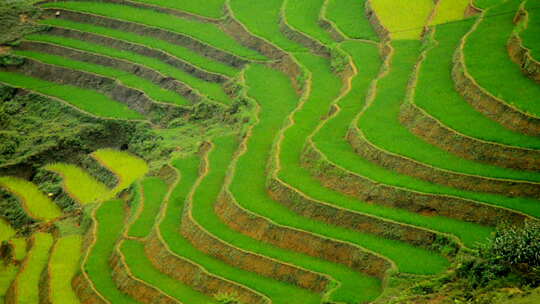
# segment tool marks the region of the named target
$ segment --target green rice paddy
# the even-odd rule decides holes
[[[158,6],[176,9],[196,14],[207,17],[214,18],[220,18],[223,14],[223,9],[225,0],[210,0],[206,1],[203,7],[198,0],[186,0],[182,1],[168,0],[134,0],[136,1],[151,4]]]
[[[140,208],[142,209],[140,213],[136,218],[129,231],[129,235],[137,237],[145,237],[150,231],[154,223],[155,218],[160,210],[161,204],[167,192],[168,186],[163,180],[157,177],[147,177],[141,182],[142,186],[142,203]]]
[[[390,31],[392,38],[396,40],[414,40],[419,39],[427,20],[434,7],[434,2],[430,0],[395,1],[395,0],[379,0],[375,1],[370,1],[373,9],[379,18],[383,26]]]
[[[143,119],[144,117],[139,113],[131,109],[126,105],[113,100],[106,96],[95,91],[65,84],[59,84],[23,75],[19,73],[0,71],[0,82],[16,87],[22,87],[42,94],[60,99],[84,111],[97,116],[107,118],[130,119]]]
[[[208,44],[213,45],[219,48],[236,55],[252,59],[263,60],[265,57],[252,50],[242,46],[232,38],[226,35],[214,24],[199,22],[169,15],[150,10],[136,8],[128,6],[103,2],[56,2],[43,5],[45,7],[59,8],[89,13],[121,20],[139,23],[145,25],[164,29],[181,34],[185,34]]]
[[[520,35],[523,40],[524,46],[530,49],[532,55],[535,60],[540,61],[540,42],[537,38],[540,34],[540,14],[537,3],[534,1],[526,1],[524,7],[528,14],[528,26]]]
[[[83,169],[75,165],[64,163],[56,163],[45,166],[45,169],[59,174],[62,178],[64,190],[77,202],[82,205],[98,202],[108,199],[111,191],[104,184],[97,180],[91,175]]]
[[[43,193],[38,188],[35,184],[19,178],[13,177],[5,177],[0,177],[0,186],[14,195],[18,198],[23,208],[28,214],[30,216],[36,219],[50,220],[56,218],[62,214],[58,206]]]
[[[29,51],[16,51],[15,54],[25,57],[31,58],[45,63],[83,71],[111,78],[116,79],[122,84],[129,87],[139,89],[149,96],[153,101],[183,105],[189,104],[189,101],[177,93],[162,88],[148,80],[126,72],[121,70],[82,61],[73,60],[62,56],[54,55],[41,52]]]
[[[112,303],[139,303],[118,290],[112,276],[112,271],[109,265],[109,259],[115,246],[116,241],[121,235],[124,224],[124,205],[122,201],[118,200],[113,200],[102,203],[98,208],[96,212],[96,220],[97,230],[95,235],[96,239],[85,265],[83,265],[84,270],[92,281],[100,294]]]
[[[11,225],[4,221],[5,220],[0,219],[0,242],[8,240],[15,234],[15,230],[11,227]]]
[[[149,170],[147,163],[142,159],[128,152],[111,149],[101,149],[92,153],[91,156],[95,158],[102,165],[115,174],[118,179],[118,183],[112,191],[115,194],[129,187],[134,182],[144,176]]]
[[[78,298],[71,286],[71,280],[79,269],[82,241],[82,237],[79,235],[70,235],[59,238],[54,245],[49,262],[50,296],[52,303],[58,303],[75,304],[80,303]]]
[[[533,80],[523,76],[519,66],[510,60],[506,47],[507,41],[510,37],[515,27],[513,22],[514,14],[522,1],[516,0],[509,0],[488,10],[476,30],[471,33],[466,42],[464,49],[465,60],[468,71],[478,84],[492,94],[522,111],[540,118],[540,102],[537,102],[540,95],[540,86]],[[485,69],[489,66],[497,66],[497,69]],[[509,83],[508,79],[513,79]]]
[[[16,294],[16,299],[17,303],[39,303],[39,283],[42,271],[47,265],[50,249],[53,244],[53,238],[51,234],[38,232],[33,235],[32,240],[33,244],[29,251],[18,275],[15,282]]]
[[[378,40],[377,36],[373,31],[369,22],[364,16],[365,8],[365,3],[367,0],[360,1],[356,0],[328,0],[327,14],[326,17],[333,21],[342,32],[346,34],[350,38],[357,39]]]

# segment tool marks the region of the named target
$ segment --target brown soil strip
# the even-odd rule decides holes
[[[520,7],[514,18],[515,26],[520,29],[520,32],[514,32],[508,41],[507,47],[510,58],[517,64],[519,65],[524,75],[540,83],[540,62],[533,57],[530,50],[524,45],[519,33],[528,28],[529,18],[528,12],[525,7],[525,1],[520,6]]]

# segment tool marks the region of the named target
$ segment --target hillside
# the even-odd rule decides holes
[[[540,140],[540,1],[534,0],[84,0],[6,0],[0,4],[0,259],[0,304],[33,303],[257,304],[382,303],[537,303],[540,280]]]

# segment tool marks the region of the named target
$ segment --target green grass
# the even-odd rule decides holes
[[[286,3],[284,11],[288,22],[292,27],[308,35],[325,44],[332,44],[335,42],[331,37],[317,22],[324,0],[286,0]]]
[[[23,260],[27,253],[27,243],[25,238],[12,238],[9,242],[11,243],[14,248],[14,258],[17,260]]]
[[[133,275],[151,285],[157,287],[166,294],[178,300],[182,303],[202,303],[206,304],[217,303],[214,299],[206,295],[196,291],[174,279],[171,278],[157,270],[148,259],[145,253],[144,244],[137,241],[127,240],[122,243],[121,250],[125,257],[126,262]]]
[[[471,1],[469,0],[442,0],[439,5],[435,16],[431,24],[440,24],[460,20],[464,18],[466,9]]]
[[[358,173],[370,176],[378,171],[389,176],[385,182],[394,180],[391,171],[384,172],[383,168],[372,166],[358,167],[357,163],[361,163],[361,159],[352,150],[348,142],[341,136],[335,136],[346,134],[350,123],[363,107],[365,98],[372,80],[377,74],[381,65],[377,48],[371,45],[354,42],[343,43],[344,50],[351,55],[359,69],[359,75],[353,79],[351,92],[339,101],[340,111],[337,116],[329,120],[319,132],[313,138],[316,147],[332,161],[348,169],[357,169]],[[466,246],[472,247],[478,242],[485,241],[492,229],[477,225],[439,216],[425,216],[400,209],[384,207],[376,204],[366,203],[327,189],[315,181],[303,178],[303,190],[316,199],[325,197],[328,202],[349,209],[393,220],[455,235],[462,240]]]
[[[51,234],[38,232],[33,235],[33,245],[28,254],[16,279],[17,285],[16,284],[17,303],[39,303],[39,283],[42,271],[47,265],[49,255],[49,251],[53,243],[53,238]]]
[[[223,14],[223,9],[225,0],[208,0],[204,2],[203,6],[199,0],[185,0],[181,1],[171,0],[136,0],[134,1],[147,3],[152,4],[163,7],[171,8],[181,10],[192,13],[207,17],[214,18],[220,18]]]
[[[139,303],[117,289],[112,277],[109,261],[111,254],[114,249],[116,240],[120,237],[124,224],[124,205],[122,201],[118,200],[103,202],[96,212],[97,225],[96,242],[91,251],[84,268],[97,290],[108,300],[112,303]]]
[[[6,222],[2,219],[0,219],[0,243],[8,240],[15,234],[15,230],[11,227],[11,225]]]
[[[84,12],[137,23],[149,26],[160,28],[181,34],[185,34],[204,42],[236,55],[251,59],[263,60],[266,58],[255,51],[242,46],[232,38],[221,31],[217,25],[209,23],[205,23],[177,17],[167,14],[145,9],[141,9],[128,6],[103,2],[56,2],[43,5],[43,7],[47,7],[60,8]]]
[[[168,186],[163,180],[157,177],[147,177],[141,182],[142,186],[143,200],[142,211],[129,230],[129,236],[144,237],[148,235],[154,223],[155,218],[159,212],[163,200],[167,192]]]
[[[434,6],[434,2],[430,0],[397,1],[393,0],[379,0],[375,1],[372,1],[372,7],[378,16],[383,25],[391,32],[391,38],[398,40],[411,40],[419,39],[425,24]]]
[[[126,105],[116,101],[102,94],[95,91],[74,86],[73,85],[59,84],[27,76],[17,73],[0,71],[0,82],[16,87],[21,87],[43,94],[61,99],[74,106],[99,117],[123,119],[145,119],[141,114],[131,109]]]
[[[359,120],[359,126],[363,131],[366,137],[374,144],[391,152],[411,158],[428,165],[456,172],[490,177],[531,181],[540,181],[540,174],[533,172],[521,171],[503,168],[463,159],[428,143],[410,133],[408,129],[399,123],[398,118],[401,102],[404,100],[408,81],[414,65],[416,64],[420,43],[413,41],[394,42],[395,53],[390,73],[378,82],[377,97]]]
[[[88,32],[133,43],[140,44],[153,49],[161,50],[186,61],[204,70],[229,76],[233,76],[239,73],[237,69],[224,63],[205,57],[190,49],[158,39],[153,38],[111,28],[76,22],[64,19],[45,19],[40,22],[43,24],[73,29],[85,32]],[[130,53],[130,52],[118,50],[113,48],[109,48],[100,45],[99,49],[104,49],[108,52],[112,50],[115,51],[111,54]],[[90,43],[82,44],[92,46],[90,50],[97,48],[95,44]],[[41,34],[33,34],[28,37],[41,37],[46,36]],[[134,53],[133,54],[139,57],[145,57]]]
[[[43,193],[39,189],[36,185],[28,181],[19,178],[3,176],[5,177],[0,177],[0,187],[1,187],[7,190],[17,197],[21,203],[24,209],[30,217],[37,219],[50,220],[59,217],[61,214],[61,209]]]
[[[469,29],[473,20],[464,22],[441,25],[437,26],[435,39],[439,42],[429,53],[421,68],[416,91],[415,103],[445,125],[466,135],[488,141],[501,143],[514,146],[540,149],[540,138],[526,135],[509,130],[478,112],[455,90],[451,74],[452,62],[452,56],[462,37]]]
[[[524,45],[531,50],[531,55],[535,60],[540,61],[540,39],[537,38],[540,37],[540,12],[538,8],[538,3],[534,1],[526,1],[525,8],[529,14],[528,27],[519,35],[522,37]]]
[[[44,167],[44,169],[57,173],[62,177],[63,185],[66,192],[78,203],[82,205],[98,202],[108,199],[110,199],[110,189],[105,185],[97,180],[87,172],[81,168],[75,165],[64,163],[53,163],[55,164],[50,164]]]
[[[268,40],[286,51],[291,52],[308,51],[305,47],[294,42],[288,39],[281,33],[279,23],[280,18],[279,17],[281,7],[284,0],[247,1],[245,0],[230,0],[231,9],[232,9],[237,19],[245,25],[246,25],[251,32],[259,36]]]
[[[142,159],[128,152],[105,148],[95,151],[90,155],[94,158],[102,165],[115,174],[118,179],[118,183],[112,191],[114,195],[123,190],[128,188],[132,183],[146,175],[149,169],[148,164]]]
[[[495,96],[525,112],[540,117],[540,105],[538,101],[540,94],[540,86],[533,80],[522,74],[520,67],[510,60],[506,47],[507,41],[514,30],[513,17],[521,2],[521,0],[510,0],[489,10],[477,29],[468,38],[464,50],[466,65],[470,74],[478,83],[482,87]],[[497,67],[495,70],[485,67]]]
[[[152,58],[140,55],[136,53],[121,50],[87,42],[80,40],[50,35],[35,34],[26,37],[27,40],[46,42],[60,45],[121,59],[140,64],[158,71],[166,76],[173,77],[212,99],[226,104],[231,103],[231,99],[223,90],[222,86],[217,83],[207,82],[173,66]],[[60,23],[64,26],[69,28],[78,29],[83,24],[66,21],[59,19],[54,19],[55,23]],[[89,31],[91,29],[85,28]]]
[[[61,56],[49,54],[41,52],[15,50],[14,54],[34,59],[46,63],[100,75],[118,80],[121,83],[126,86],[137,89],[142,91],[152,99],[157,102],[172,103],[172,104],[185,105],[189,104],[190,102],[176,92],[162,88],[148,80],[127,72],[106,66],[75,60]]]
[[[328,4],[326,17],[334,22],[340,30],[350,38],[357,39],[379,40],[371,25],[365,16],[365,4],[366,0],[330,0]]]
[[[320,297],[303,289],[298,288],[287,284],[264,277],[252,272],[245,271],[231,266],[221,261],[202,253],[192,246],[190,242],[183,238],[179,232],[185,200],[189,193],[190,189],[197,179],[199,172],[199,158],[193,156],[188,158],[175,160],[173,164],[176,168],[180,170],[182,177],[181,183],[175,188],[171,196],[164,220],[160,226],[160,229],[164,239],[173,252],[179,255],[196,262],[211,273],[239,283],[251,288],[269,297],[274,304],[286,304],[290,303],[315,304],[320,303]]]
[[[50,295],[52,303],[72,304],[80,303],[78,298],[71,286],[71,280],[79,269],[79,262],[81,253],[82,239],[81,235],[70,235],[59,238],[56,242],[53,249],[49,263],[50,285]]]

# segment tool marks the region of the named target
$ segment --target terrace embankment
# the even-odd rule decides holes
[[[122,245],[123,241],[120,241],[112,252],[110,263],[113,279],[118,289],[127,294],[139,302],[146,303],[180,304],[179,301],[165,294],[155,287],[133,276],[120,249]]]
[[[284,183],[280,180],[276,178],[272,178],[269,187],[271,196],[276,200],[282,203],[299,215],[357,231],[371,234],[388,239],[403,241],[412,245],[428,249],[432,249],[436,243],[453,244],[456,249],[459,245],[454,243],[455,241],[447,236],[431,231],[369,215],[336,206],[320,201],[313,199]]]
[[[161,272],[185,284],[190,286],[196,290],[211,296],[219,293],[234,294],[243,302],[247,303],[264,304],[270,303],[269,299],[245,287],[233,282],[211,274],[204,269],[199,265],[191,261],[181,257],[171,252],[158,232],[154,231],[147,239],[145,243],[145,249],[146,255],[155,267]]]
[[[423,193],[384,184],[346,170],[334,164],[327,159],[314,146],[307,146],[300,162],[325,186],[364,201],[402,209],[417,213],[424,213],[428,212],[465,221],[474,222],[484,225],[496,226],[502,220],[515,223],[522,223],[528,216],[506,209],[497,207],[466,199],[445,195]]]
[[[376,146],[365,138],[362,132],[357,128],[350,128],[346,138],[348,140],[357,154],[385,168],[434,183],[470,191],[485,192],[506,195],[512,197],[537,197],[540,193],[540,184],[522,180],[514,180],[494,178],[455,172],[434,167],[417,161],[410,158],[389,152]]]
[[[514,22],[519,31],[514,32],[508,41],[507,47],[510,58],[517,64],[519,65],[523,73],[528,77],[540,83],[540,62],[531,55],[531,50],[525,46],[521,37],[520,36],[520,32],[527,28],[529,23],[529,15],[525,5],[526,2],[523,2],[520,7],[514,18]]]
[[[52,35],[68,38],[79,39],[92,43],[117,49],[136,53],[140,55],[156,59],[191,74],[196,77],[211,82],[222,83],[226,82],[228,78],[220,74],[210,72],[202,69],[186,61],[161,50],[149,47],[141,44],[133,43],[123,40],[117,39],[88,32],[84,32],[73,29],[51,26],[46,33]]]
[[[513,169],[524,170],[536,170],[540,169],[540,150],[529,149],[511,146],[482,140],[465,135],[444,125],[435,118],[414,104],[406,102],[402,104],[400,115],[400,122],[406,126],[411,132],[421,137],[430,143],[461,157],[475,161],[484,162],[489,164]]]
[[[290,25],[288,22],[284,11],[287,4],[287,0],[285,0],[282,9],[280,13],[280,21],[279,19],[280,30],[283,35],[290,40],[298,43],[304,46],[312,51],[313,53],[326,58],[330,58],[331,54],[330,49],[324,44],[314,39],[308,35]]]
[[[267,219],[249,212],[238,205],[230,193],[224,191],[218,200],[216,207],[216,213],[232,228],[261,241],[270,243],[282,248],[302,253],[329,261],[337,263],[343,264],[357,271],[382,279],[386,276],[386,272],[394,266],[388,260],[349,243],[334,240],[326,238],[304,231],[276,224]]]
[[[529,135],[534,136],[540,135],[540,118],[528,114],[507,103],[507,102],[495,96],[479,85],[475,79],[469,73],[465,61],[464,48],[468,37],[474,32],[485,17],[479,18],[469,33],[464,36],[454,55],[454,63],[452,73],[456,90],[479,112],[509,129]]]
[[[125,104],[130,108],[156,121],[166,121],[176,118],[185,114],[188,110],[181,107],[161,103],[157,103],[152,100],[145,94],[139,90],[121,85],[114,79],[94,74],[53,65],[43,63],[33,59],[25,58],[24,62],[21,66],[5,68],[8,71],[17,71],[29,76],[60,84],[68,84],[83,88],[97,91],[106,95],[115,100]],[[166,117],[160,117],[159,113],[164,114]]]
[[[104,66],[111,67],[121,70],[148,80],[164,89],[173,91],[185,97],[189,100],[194,103],[201,101],[204,98],[187,85],[175,79],[166,76],[157,71],[141,65],[115,58],[96,54],[62,46],[43,42],[23,41],[16,49],[23,50],[36,51],[65,57],[80,61],[92,63]]]
[[[129,32],[162,40],[188,48],[202,55],[230,65],[234,67],[242,67],[248,63],[248,61],[230,53],[224,51],[205,43],[185,34],[174,32],[160,28],[147,26],[142,24],[107,17],[89,13],[57,8],[47,8],[45,11],[45,16],[52,17],[59,13],[58,17],[63,19],[106,27]]]

